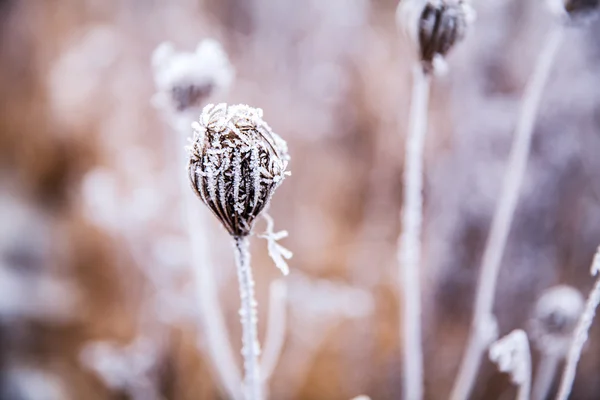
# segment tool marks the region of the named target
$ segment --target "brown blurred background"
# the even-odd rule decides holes
[[[288,278],[287,325],[282,353],[269,385],[271,399],[344,400],[364,393],[374,400],[401,398],[400,300],[396,252],[402,191],[401,178],[410,89],[411,49],[394,24],[395,0],[120,0],[0,0],[0,398],[9,400],[100,399],[150,399],[155,395],[174,400],[227,398],[210,363],[195,305],[185,231],[182,227],[174,133],[150,104],[154,89],[150,60],[153,49],[165,39],[190,52],[206,36],[221,41],[236,70],[236,80],[228,93],[214,100],[262,107],[270,126],[289,142],[292,176],[279,188],[270,208],[277,227],[291,233],[282,243],[295,253]],[[546,33],[554,21],[542,0],[475,1],[478,18],[467,38],[449,57],[450,72],[433,83],[426,148],[424,261],[423,265],[426,399],[447,399],[469,328],[478,269],[508,152],[521,94]],[[525,182],[502,266],[495,304],[501,335],[524,326],[539,292],[558,283],[574,285],[586,296],[592,285],[588,267],[600,237],[600,26],[597,22],[567,33],[542,102]],[[237,285],[229,237],[216,221],[207,224],[216,289],[236,356],[240,345]],[[600,331],[597,325],[584,352],[571,399],[600,399]],[[261,341],[268,325],[269,284],[280,276],[267,255],[265,242],[253,240],[253,264],[256,277]],[[512,399],[516,394],[508,379],[485,360],[472,399]],[[87,366],[82,355],[95,342],[135,353],[122,365],[105,355],[103,367],[113,374],[113,385]],[[138,398],[119,381],[133,374]]]

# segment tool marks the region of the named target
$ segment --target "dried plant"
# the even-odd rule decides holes
[[[243,105],[210,105],[205,107],[197,123],[193,125],[195,131],[193,140],[189,149],[190,155],[188,171],[193,190],[219,220],[234,239],[241,303],[240,315],[243,330],[242,351],[244,362],[245,400],[260,400],[263,396],[258,357],[260,352],[257,331],[257,315],[253,276],[251,268],[248,236],[251,232],[256,218],[268,205],[275,190],[290,173],[286,171],[289,158],[285,141],[275,134],[262,118],[262,110]]]
[[[566,355],[578,320],[583,310],[584,300],[578,289],[565,285],[558,285],[548,289],[538,298],[529,322],[530,335],[538,350],[542,355],[539,362],[534,382],[532,396],[534,400],[542,400],[546,399],[554,378],[559,363]]]
[[[593,288],[588,298],[583,311],[577,324],[568,353],[566,364],[561,380],[559,391],[557,396],[557,400],[566,400],[570,394],[575,376],[577,365],[579,361],[583,347],[588,338],[589,330],[593,322],[595,315],[596,309],[600,303],[600,246],[594,257],[591,268],[591,275],[597,277]]]
[[[490,346],[489,353],[490,360],[498,365],[498,370],[509,374],[513,383],[519,386],[517,400],[528,400],[530,395],[531,381],[531,358],[528,339],[526,334],[523,330],[517,329],[497,341]]]
[[[444,67],[443,59],[453,45],[463,37],[467,24],[468,6],[462,1],[456,4],[444,1],[424,2],[406,0],[399,3],[397,15],[397,22],[400,29],[404,30],[417,48],[417,61],[413,70],[413,83],[409,124],[405,153],[404,178],[403,177],[404,196],[398,257],[401,281],[405,296],[403,313],[404,369],[405,382],[404,389],[405,400],[417,400],[423,398],[423,362],[421,318],[421,296],[419,272],[421,253],[423,166],[423,152],[427,127],[427,118],[431,73]]]

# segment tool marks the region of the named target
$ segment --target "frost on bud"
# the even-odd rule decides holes
[[[275,190],[290,173],[286,171],[289,158],[286,142],[273,132],[269,126],[262,118],[262,110],[243,105],[228,105],[223,103],[218,105],[209,104],[203,109],[198,123],[194,123],[194,136],[190,149],[188,170],[193,190],[218,218],[233,237],[242,237],[250,234],[255,219],[268,204]]]
[[[566,285],[559,285],[546,290],[537,301],[530,320],[530,332],[534,341],[539,349],[544,352],[564,356],[567,351],[573,337],[573,333],[584,308],[584,299],[580,292],[574,288]]]
[[[468,26],[474,18],[474,11],[468,3],[462,0],[429,0],[424,3],[424,7],[420,9],[420,3],[415,0],[402,0],[399,5],[397,15],[397,22],[404,27],[408,35],[417,46],[419,57],[426,73],[434,72],[436,65],[443,65],[444,58],[453,46],[463,39]]]

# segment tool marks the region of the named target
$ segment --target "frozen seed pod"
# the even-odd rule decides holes
[[[600,7],[600,0],[566,0],[565,3],[565,9],[570,16],[573,17],[586,16],[597,13]]]
[[[471,12],[469,5],[462,1],[430,1],[425,6],[420,17],[418,27],[418,38],[421,61],[425,70],[428,72],[432,71],[436,57],[445,57],[452,47],[464,37]]]
[[[559,285],[546,290],[537,301],[530,320],[530,329],[532,337],[538,349],[546,353],[550,352],[560,355],[565,355],[570,343],[572,339],[573,333],[584,307],[584,299],[578,290],[572,287],[565,285]]]
[[[262,118],[262,110],[243,105],[210,104],[203,109],[198,122],[193,125],[195,131],[193,141],[190,147],[188,170],[193,190],[218,218],[233,237],[243,237],[250,234],[255,219],[268,204],[274,192],[288,174],[286,170],[289,159],[286,142],[273,132],[269,126]]]

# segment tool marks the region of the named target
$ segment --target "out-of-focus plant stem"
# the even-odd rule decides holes
[[[512,222],[525,172],[535,120],[544,88],[548,79],[555,57],[562,41],[564,30],[563,25],[557,25],[549,34],[537,60],[534,72],[526,86],[514,136],[499,202],[494,214],[490,232],[484,252],[477,290],[474,313],[470,335],[457,378],[450,399],[455,400],[466,400],[471,392],[479,370],[483,354],[489,345],[487,338],[482,337],[483,325],[493,318],[492,311],[498,274],[502,257]]]
[[[405,153],[404,180],[403,184],[404,192],[404,201],[401,219],[401,232],[398,255],[400,279],[404,294],[403,309],[403,324],[402,328],[404,380],[404,400],[420,400],[423,396],[423,363],[421,317],[421,297],[419,272],[421,253],[423,165],[423,153],[424,143],[427,127],[427,116],[430,82],[430,77],[425,74],[420,64],[416,64],[413,70],[413,84],[408,134]]]
[[[548,396],[561,357],[556,354],[544,354],[539,361],[533,387],[532,400],[545,400]]]

